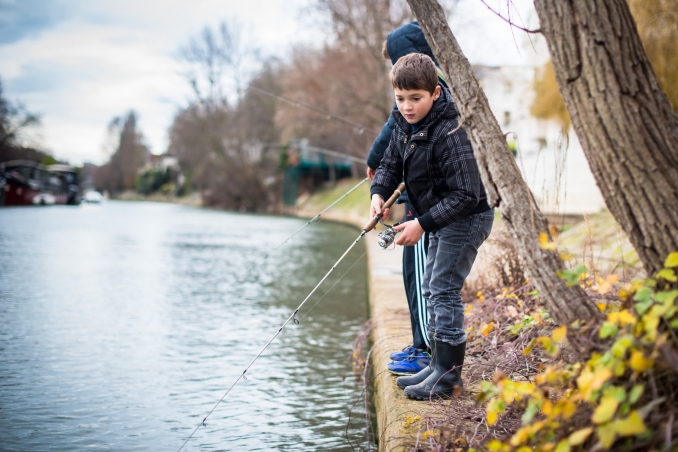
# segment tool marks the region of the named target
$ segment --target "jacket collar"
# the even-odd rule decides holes
[[[394,107],[393,116],[398,126],[404,131],[406,135],[412,135],[410,140],[424,140],[428,139],[429,129],[435,122],[442,118],[452,119],[459,115],[447,87],[441,86],[441,95],[433,104],[431,109],[422,122],[422,125],[415,131],[411,133],[411,126],[397,109],[397,107]]]

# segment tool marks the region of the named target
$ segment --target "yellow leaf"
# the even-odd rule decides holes
[[[567,441],[564,440],[559,442],[555,450],[555,452],[570,452],[570,445],[568,441]]]
[[[488,425],[492,426],[493,425],[497,422],[498,418],[498,414],[497,413],[493,411],[489,411],[486,416]]]
[[[624,309],[617,314],[619,314],[618,318],[620,325],[624,326],[627,325],[634,325],[636,322],[636,317],[626,309]]]
[[[524,427],[520,429],[514,434],[510,440],[510,444],[515,447],[525,442],[528,438],[528,434],[530,430],[529,425],[528,427]]]
[[[597,303],[596,306],[598,307],[599,311],[604,312],[606,309],[607,305],[608,304],[600,302],[602,303]]]
[[[567,327],[564,325],[559,328],[555,329],[552,333],[552,337],[554,341],[558,343],[562,343],[566,337],[567,333]]]
[[[490,451],[495,451],[500,450],[504,448],[504,444],[497,440],[493,440],[489,442],[487,446]]]
[[[643,420],[637,411],[632,411],[627,419],[621,420],[617,420],[613,423],[616,433],[623,437],[626,436],[631,436],[640,434],[646,431],[647,429],[646,425],[644,424]]]
[[[611,420],[616,412],[619,404],[618,400],[612,397],[606,397],[601,400],[599,405],[595,409],[591,419],[596,424],[600,424],[605,423]]]
[[[503,401],[504,400],[505,401],[507,405],[512,403],[515,399],[516,394],[512,387],[510,388],[509,389],[508,387],[503,389],[500,395]]]
[[[550,250],[552,251],[556,249],[556,245],[552,242],[550,242],[548,234],[546,232],[542,231],[539,235],[539,240],[540,248],[546,250]]]
[[[588,437],[592,433],[593,429],[592,427],[581,429],[575,432],[570,435],[568,440],[570,445],[573,446],[581,445]]]
[[[611,291],[613,285],[606,281],[605,281],[601,284],[600,284],[596,290],[599,294],[605,294]]]
[[[411,426],[414,422],[418,421],[421,417],[418,415],[414,416],[410,415],[407,415],[406,418],[405,426],[406,428]]]
[[[542,405],[541,410],[541,412],[547,416],[553,412],[553,403],[548,399],[546,399]]]
[[[653,359],[646,358],[641,351],[637,350],[633,351],[629,362],[630,367],[634,370],[638,372],[643,372],[652,367],[654,363]]]
[[[563,407],[563,416],[565,419],[569,419],[575,414],[577,410],[577,406],[574,403],[570,402],[566,402]]]
[[[616,433],[615,428],[611,424],[607,424],[596,429],[596,433],[599,439],[601,444],[605,449],[609,449],[613,444],[616,437]]]
[[[434,433],[432,430],[428,430],[423,433],[423,439],[427,439],[435,434]]]
[[[613,374],[611,370],[607,368],[602,368],[594,374],[589,371],[582,372],[582,373],[577,379],[577,384],[584,397],[587,399],[591,392],[601,388],[604,383],[611,378]]]
[[[666,260],[664,264],[665,267],[669,268],[673,267],[678,266],[678,252],[673,252],[671,253],[670,253]]]
[[[487,324],[482,327],[481,332],[483,336],[487,336],[494,328],[494,326],[491,322],[490,324]]]

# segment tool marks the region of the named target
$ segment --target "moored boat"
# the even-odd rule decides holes
[[[0,163],[0,205],[10,206],[27,205],[41,205],[64,204],[76,205],[80,203],[80,199],[77,170],[67,165],[57,165],[45,166],[33,161],[23,160],[15,160]]]

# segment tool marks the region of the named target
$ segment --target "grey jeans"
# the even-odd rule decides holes
[[[429,315],[428,332],[432,338],[454,345],[458,345],[466,341],[466,333],[463,327],[464,321],[464,308],[460,291],[471,269],[480,247],[490,234],[494,218],[494,208],[482,213],[468,216],[430,234],[427,260],[422,287],[424,296],[428,301],[428,311]]]

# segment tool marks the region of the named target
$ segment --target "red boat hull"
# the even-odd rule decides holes
[[[4,206],[38,205],[67,204],[68,196],[66,193],[54,193],[44,190],[35,190],[29,186],[9,181],[5,184],[4,191]]]

